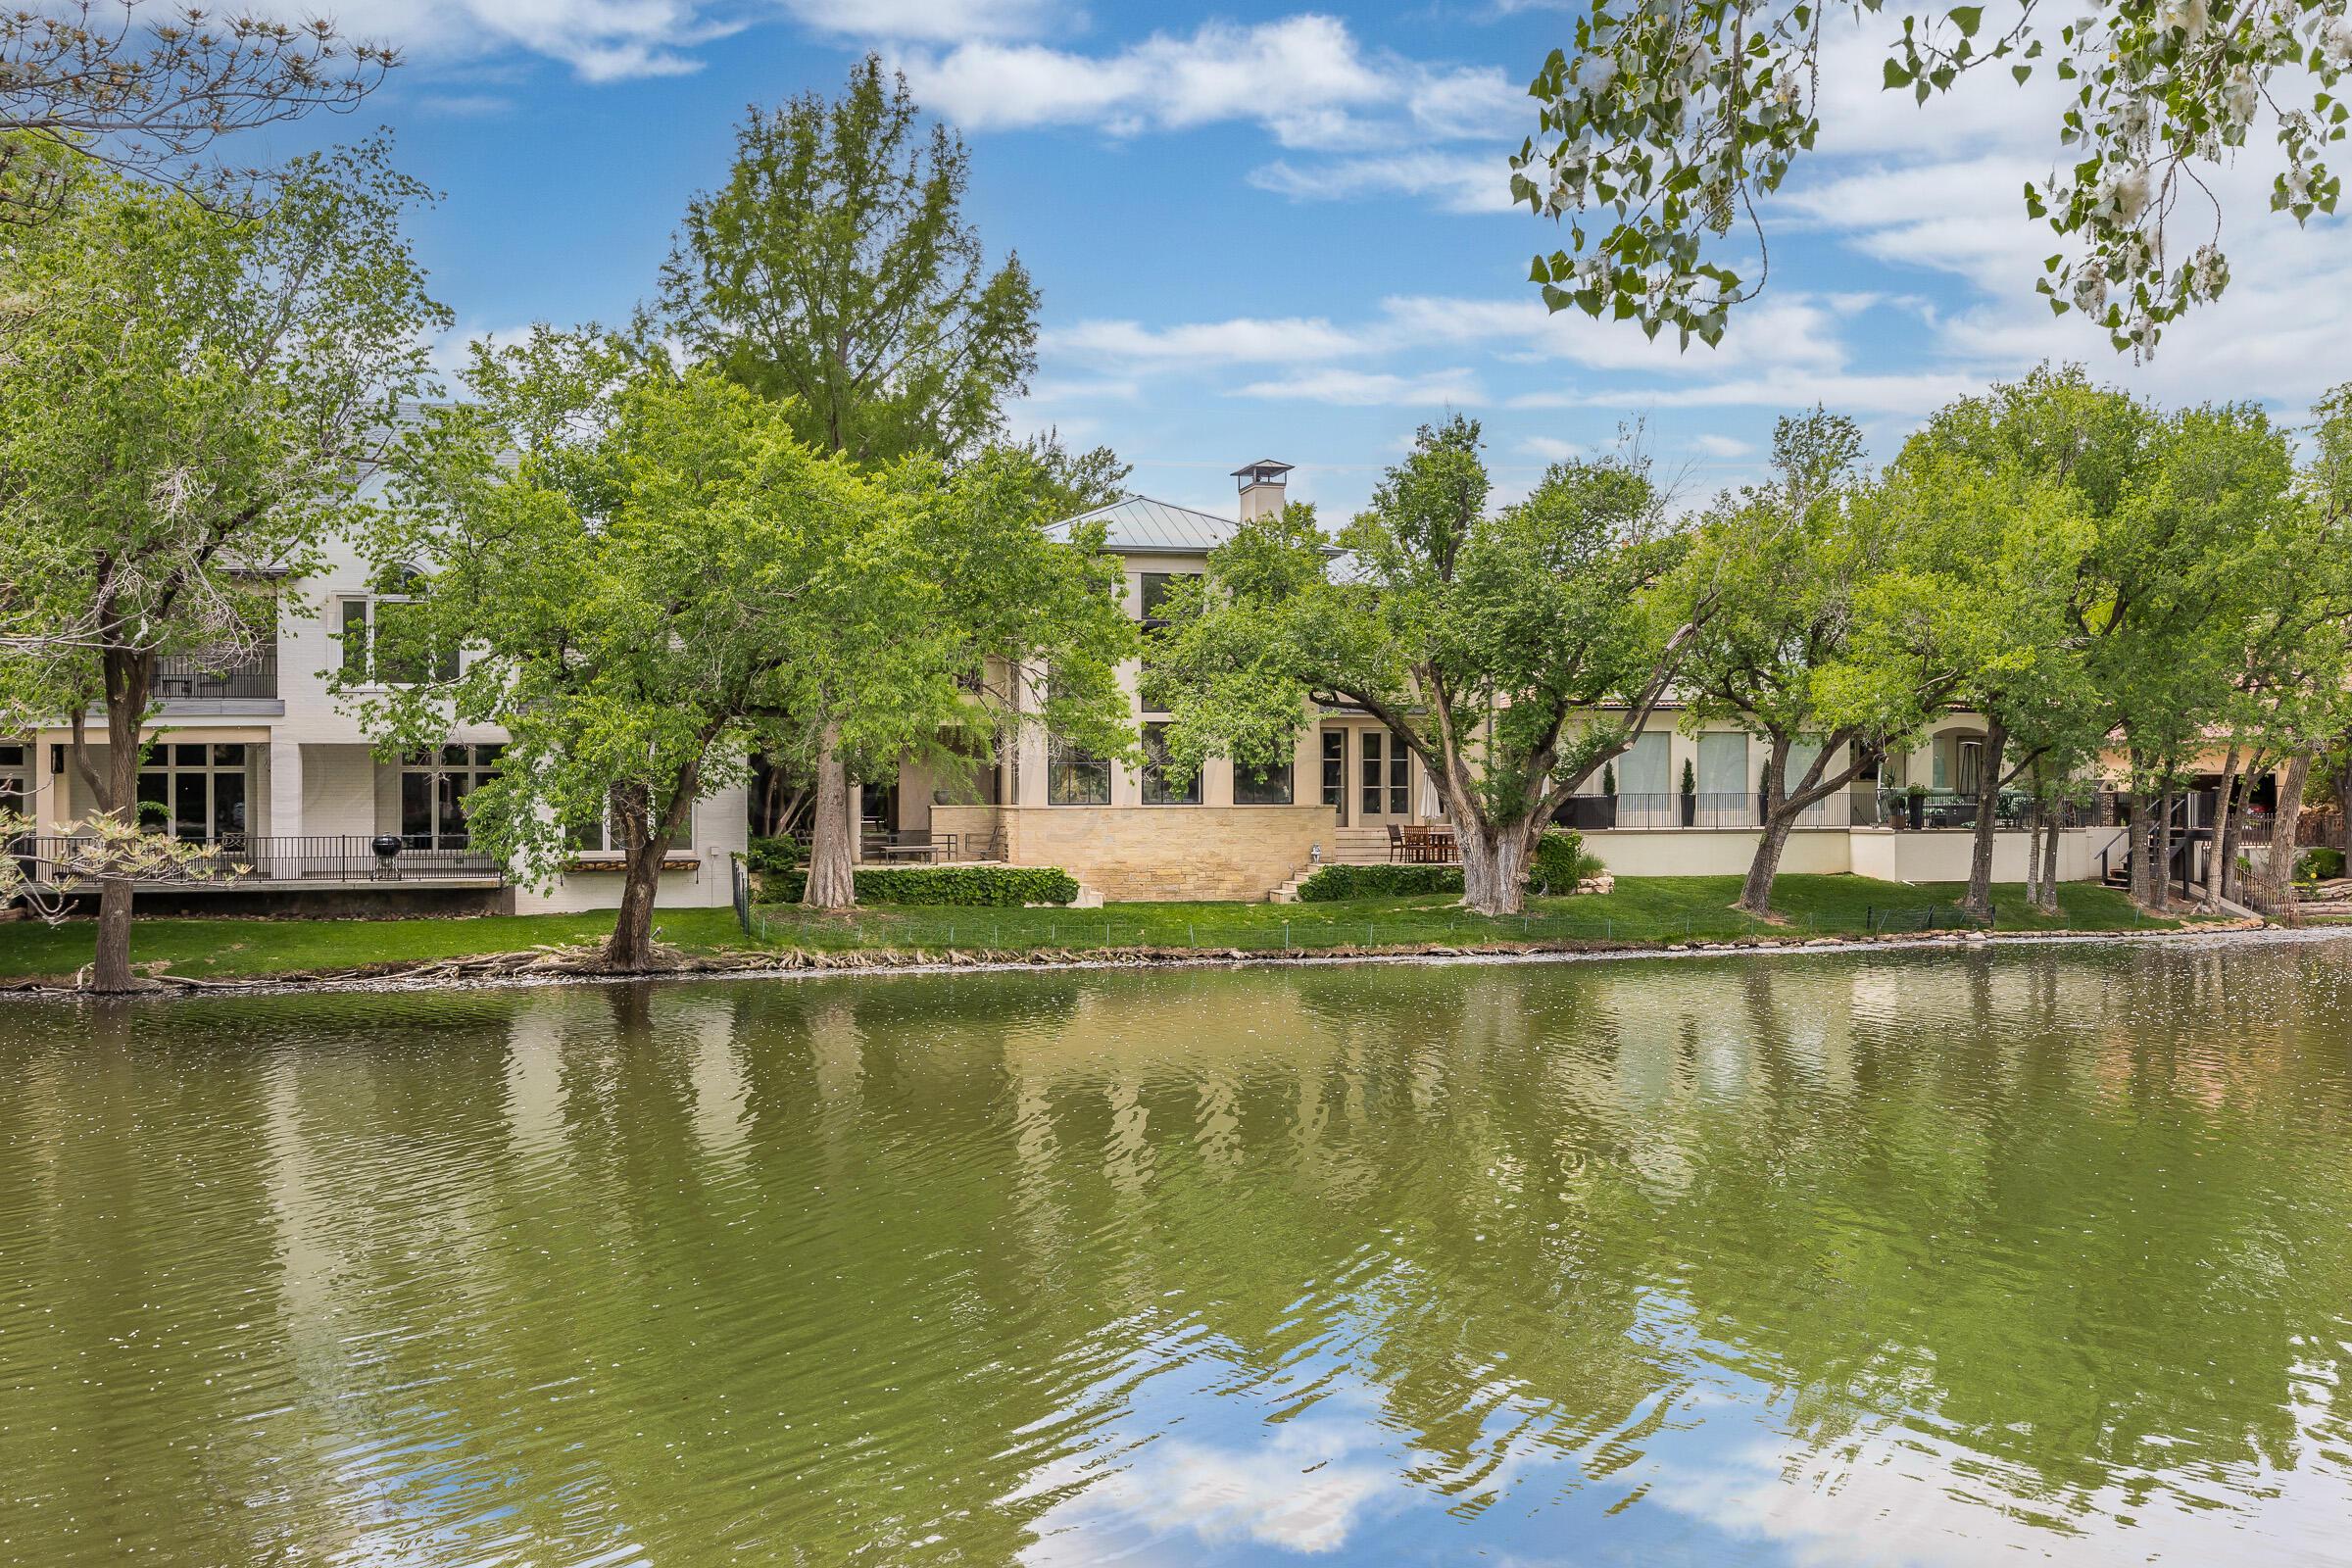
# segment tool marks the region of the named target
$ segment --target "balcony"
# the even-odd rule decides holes
[[[239,833],[204,842],[202,853],[190,863],[131,877],[134,882],[172,885],[181,891],[230,890],[260,886],[416,883],[496,887],[505,883],[505,867],[490,856],[468,849],[405,845],[388,855],[377,848],[378,839],[364,835],[265,836]],[[94,889],[103,865],[103,848],[88,836],[26,836],[0,843],[0,852],[13,857],[33,884],[71,892]]]
[[[170,710],[181,713],[281,713],[276,653],[273,647],[247,661],[220,669],[183,656],[165,657],[157,660],[153,687],[154,697]]]

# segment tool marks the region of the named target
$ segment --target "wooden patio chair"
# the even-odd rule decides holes
[[[1398,824],[1392,822],[1387,825],[1389,840],[1389,858],[1392,862],[1407,859],[1407,848],[1405,836]]]

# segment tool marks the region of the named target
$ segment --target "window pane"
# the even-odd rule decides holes
[[[439,753],[441,764],[448,767],[465,768],[470,764],[471,757],[469,747],[463,745],[446,745],[441,747]]]
[[[432,843],[433,825],[433,774],[412,771],[403,773],[401,780],[401,810],[400,833],[409,847],[427,847]]]
[[[136,790],[137,809],[137,825],[143,829],[161,831],[169,825],[170,776],[162,771],[145,771],[138,775]]]
[[[173,774],[173,802],[172,828],[173,836],[184,841],[202,841],[208,837],[208,805],[206,794],[208,775],[201,772]]]
[[[1142,617],[1149,620],[1160,618],[1160,609],[1172,585],[1194,579],[1199,573],[1169,573],[1149,572],[1141,574],[1140,607]]]
[[[1376,816],[1382,814],[1383,799],[1382,781],[1383,777],[1382,759],[1384,735],[1376,731],[1365,731],[1361,733],[1359,769],[1362,787],[1362,810],[1365,815]]]
[[[201,744],[181,744],[171,747],[171,759],[172,765],[179,767],[202,767],[207,763],[208,748]]]
[[[368,601],[350,598],[342,603],[340,635],[343,671],[348,679],[363,680],[367,677],[368,660]]]
[[[215,765],[240,767],[246,763],[246,747],[241,744],[217,744],[212,747],[212,760]]]
[[[0,746],[0,768],[12,768],[24,766],[25,748],[21,746]]]
[[[1237,805],[1290,805],[1293,800],[1293,763],[1285,762],[1262,767],[1235,766],[1235,800]]]
[[[241,773],[220,773],[214,778],[213,833],[216,838],[240,836],[246,832],[246,779]]]
[[[476,766],[483,769],[495,769],[503,753],[503,744],[495,743],[475,745],[473,752]]]
[[[1715,796],[1736,796],[1744,794],[1751,786],[1752,780],[1747,761],[1749,736],[1739,732],[1705,732],[1697,738],[1696,784],[1698,793]]]
[[[1326,731],[1321,737],[1322,753],[1322,772],[1321,776],[1323,805],[1336,810],[1343,808],[1346,788],[1345,767],[1345,731]]]
[[[1410,812],[1409,791],[1411,757],[1401,746],[1393,748],[1390,762],[1390,809],[1392,814],[1404,815]]]
[[[1645,731],[1637,738],[1634,744],[1616,762],[1621,795],[1666,795],[1671,787],[1668,775],[1670,737],[1665,731]]]
[[[1197,771],[1181,791],[1172,788],[1165,770],[1167,755],[1164,724],[1146,724],[1143,729],[1143,745],[1146,760],[1142,776],[1142,798],[1145,804],[1199,804],[1201,799],[1201,779]]]
[[[416,606],[399,602],[377,601],[374,606],[374,679],[387,684],[415,684],[426,678],[428,666]]]
[[[463,773],[436,774],[437,794],[436,831],[440,848],[464,848],[467,841],[464,799],[473,785],[472,776]]]

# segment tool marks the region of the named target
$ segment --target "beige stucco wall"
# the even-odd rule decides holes
[[[1585,844],[1615,875],[1636,877],[1668,876],[1743,875],[1752,861],[1760,835],[1756,829],[1666,828],[1650,830],[1617,830],[1586,834]],[[1850,835],[1843,831],[1799,831],[1792,833],[1782,858],[1781,871],[1804,874],[1840,874],[1854,869],[1846,847]]]
[[[1014,808],[1003,811],[1011,863],[1060,867],[1110,901],[1261,900],[1307,864],[1310,847],[1329,838],[1333,814],[1319,806],[1260,807],[1120,807]]]
[[[1963,832],[1910,832],[1881,829],[1851,832],[1851,870],[1858,875],[1902,882],[1964,882],[1969,875],[1974,834]],[[2116,839],[2116,828],[2064,829],[2060,832],[2058,878],[2062,881],[2095,880],[2098,874],[2097,850]],[[2022,831],[1995,831],[1992,880],[2001,883],[2021,883],[2026,880],[2029,834]]]

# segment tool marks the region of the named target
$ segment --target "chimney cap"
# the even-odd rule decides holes
[[[1293,471],[1294,466],[1268,458],[1245,466],[1232,471],[1232,476],[1254,482],[1263,482],[1278,479],[1280,475]]]

